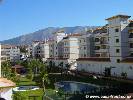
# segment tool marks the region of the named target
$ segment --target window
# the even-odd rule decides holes
[[[119,32],[119,31],[118,27],[116,30],[115,28],[115,32]]]
[[[86,47],[84,47],[84,50],[86,50]]]
[[[133,48],[133,43],[130,43],[130,48]]]
[[[117,63],[120,63],[120,59],[117,59]]]
[[[133,57],[133,53],[131,53],[130,56]]]
[[[100,41],[99,38],[95,38],[95,42],[99,42]]]
[[[95,46],[95,50],[99,50],[100,48],[100,46]]]
[[[105,45],[101,45],[101,49],[106,49],[108,47]]]
[[[100,54],[95,54],[96,57],[100,57]]]
[[[119,43],[119,39],[116,39],[116,43]]]
[[[116,53],[119,53],[120,51],[120,49],[116,49]]]
[[[129,38],[133,38],[133,33],[130,33],[129,36]]]

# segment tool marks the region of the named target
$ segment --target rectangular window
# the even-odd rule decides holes
[[[133,48],[133,43],[130,43],[130,48]]]
[[[116,53],[119,53],[120,51],[120,49],[116,49]]]
[[[116,43],[119,43],[119,39],[116,39]]]
[[[129,36],[129,38],[133,38],[133,33],[130,33]]]
[[[117,63],[120,63],[120,59],[117,59]]]
[[[99,38],[95,38],[95,42],[99,42],[100,41]]]
[[[99,50],[100,48],[100,46],[95,46],[95,50]]]
[[[116,30],[115,28],[115,32],[119,32],[119,31],[118,27]]]

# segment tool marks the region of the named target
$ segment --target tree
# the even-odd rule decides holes
[[[67,72],[67,74],[70,68],[70,64],[69,63],[65,65]]]
[[[1,65],[2,69],[1,67],[2,71],[2,77],[6,78],[15,82],[18,82],[19,80],[19,75],[18,77],[17,73],[12,72],[11,65],[12,64],[8,61],[4,61],[6,62],[2,62],[2,67]]]
[[[28,62],[28,69],[29,69],[28,73],[31,69],[32,71],[34,75],[34,76],[38,74],[40,71],[40,69],[44,70],[43,69],[45,65],[42,63],[44,62],[42,62],[37,59],[34,59]]]
[[[45,91],[45,86],[46,82],[48,85],[50,82],[49,77],[48,79],[48,75],[46,71],[42,71],[40,74],[40,79],[41,77],[43,88],[44,93]]]
[[[121,74],[122,78],[127,78],[127,73],[126,72],[122,72]]]
[[[11,65],[9,61],[4,61],[6,62],[2,62],[2,67],[1,65],[2,69],[1,67],[2,71],[2,77],[9,78],[10,78],[11,74]]]
[[[59,65],[61,68],[61,74],[62,76],[63,68],[63,63],[62,61]]]

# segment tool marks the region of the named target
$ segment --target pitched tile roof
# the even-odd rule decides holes
[[[13,87],[16,85],[15,83],[10,80],[9,80],[5,78],[0,78],[0,88]]]

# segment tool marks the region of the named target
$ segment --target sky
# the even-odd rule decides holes
[[[107,23],[105,19],[114,15],[120,14],[124,14],[128,15],[133,16],[133,0],[3,0],[0,4],[0,41],[5,40],[12,38],[29,33],[35,32],[35,31],[49,27],[59,27],[84,26],[102,26],[106,24]]]

